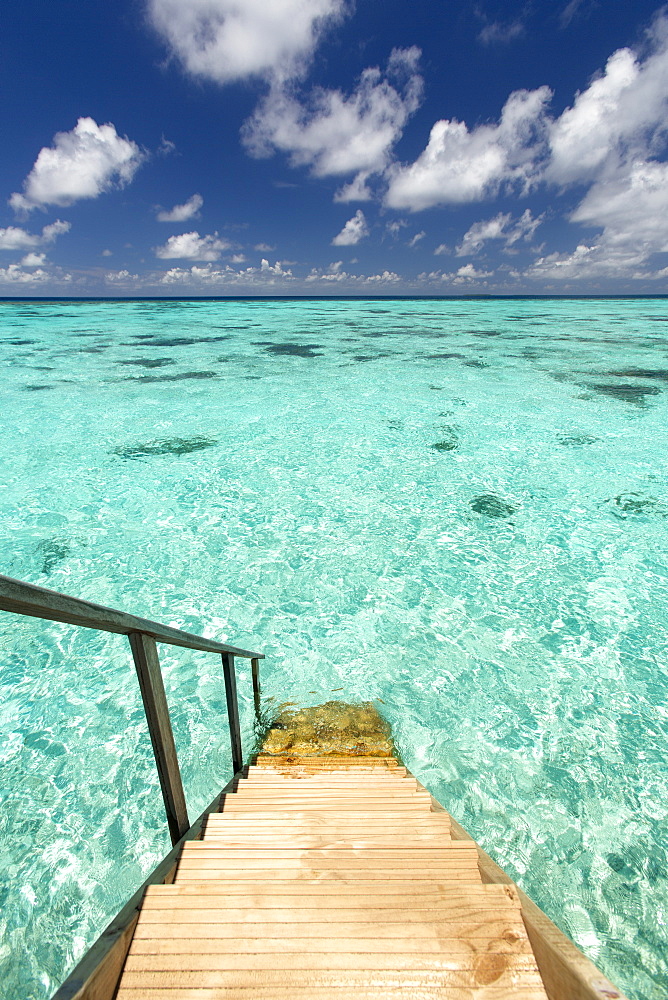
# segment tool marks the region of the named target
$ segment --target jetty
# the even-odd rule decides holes
[[[243,764],[234,672],[235,655],[251,659],[256,711],[260,700],[259,655],[0,576],[0,609],[128,634],[139,680],[174,848],[114,920],[56,993],[52,1000],[437,1000],[624,1000],[624,996],[535,905],[403,765],[394,748],[390,730],[373,705],[347,705],[338,701],[308,708],[288,706],[275,717],[259,752]],[[193,825],[188,820],[156,648],[156,640],[221,653],[226,685],[234,777]]]

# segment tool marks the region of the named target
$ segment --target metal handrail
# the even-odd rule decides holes
[[[156,644],[160,642],[206,652],[218,652],[222,659],[234,775],[242,768],[243,760],[234,661],[235,656],[251,659],[254,699],[257,711],[259,696],[259,662],[265,655],[228,645],[123,612],[0,575],[0,610],[128,636],[138,678],[162,792],[172,843],[176,844],[190,828],[183,787]]]

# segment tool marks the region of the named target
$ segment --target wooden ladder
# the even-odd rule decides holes
[[[547,1000],[523,922],[517,893],[513,886],[481,883],[474,842],[451,840],[449,815],[431,810],[431,798],[393,757],[337,757],[281,758],[261,754],[218,812],[209,815],[202,840],[185,842],[173,884],[148,887],[117,993],[118,1000],[406,1000]]]

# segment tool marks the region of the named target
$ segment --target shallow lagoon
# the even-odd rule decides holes
[[[375,701],[386,715],[408,766],[607,974],[637,1000],[660,1000],[668,991],[664,913],[668,904],[668,701],[665,646],[668,635],[668,311],[664,300],[471,300],[24,302],[0,304],[0,357],[3,362],[0,510],[5,548],[4,573],[264,652],[263,693],[276,702]],[[3,615],[0,708],[0,972],[8,1000],[44,1000],[168,846],[157,781],[126,640]],[[191,815],[196,816],[229,775],[229,748],[219,659],[163,647],[163,664]],[[252,696],[249,671],[238,661],[246,747],[252,743]]]

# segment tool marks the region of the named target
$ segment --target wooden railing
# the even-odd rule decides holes
[[[176,844],[190,828],[183,787],[156,644],[160,642],[199,651],[220,653],[222,660],[230,734],[233,774],[237,773],[243,765],[243,760],[234,661],[235,657],[250,658],[256,711],[259,703],[259,661],[264,658],[263,654],[241,649],[129,614],[0,575],[0,610],[128,636],[137,674],[161,787],[172,843]]]

